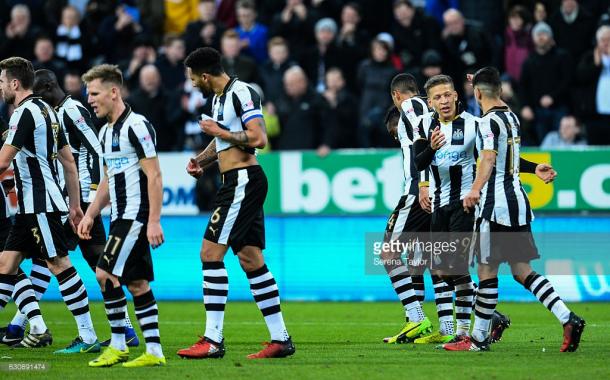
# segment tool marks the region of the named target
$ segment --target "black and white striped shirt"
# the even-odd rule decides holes
[[[71,147],[78,171],[81,191],[81,201],[89,203],[93,201],[98,186],[103,175],[102,149],[89,111],[78,101],[67,95],[58,107],[58,117],[65,133],[67,140]]]
[[[245,130],[245,125],[248,121],[258,117],[262,118],[261,100],[259,94],[250,86],[236,78],[231,78],[221,95],[215,95],[212,102],[212,118],[218,123],[221,128],[228,130],[232,132],[237,132]],[[216,151],[219,152],[235,146],[234,144],[216,137]],[[255,148],[239,147],[250,153],[255,154]]]
[[[483,188],[479,204],[478,217],[503,225],[515,227],[530,223],[533,217],[528,198],[521,184],[519,174],[520,166],[520,124],[516,115],[507,107],[494,107],[481,118],[477,142],[477,146],[480,151],[487,150],[492,150],[497,153],[496,162],[489,180]]]
[[[425,101],[419,97],[414,97],[404,101],[401,105],[400,117],[397,128],[397,134],[400,142],[403,159],[403,169],[405,184],[403,195],[419,195],[418,183],[421,181],[428,181],[426,170],[419,174],[415,165],[414,158],[413,144],[414,138],[413,131],[413,127],[419,123],[419,119],[425,114],[429,113],[430,111]]]
[[[7,195],[5,194],[3,186],[0,183],[0,220],[4,220],[10,217],[9,201]]]
[[[422,138],[429,140],[434,129],[438,126],[445,137],[445,144],[435,153],[430,166],[430,187],[432,195],[432,210],[436,209],[461,200],[471,191],[476,171],[476,140],[478,125],[478,118],[465,111],[448,123],[443,123],[432,113],[422,116],[420,125],[413,131]]]
[[[36,96],[30,95],[23,100],[14,111],[9,122],[9,132],[5,143],[14,147],[19,150],[13,162],[18,200],[18,214],[28,214],[48,212],[68,212],[67,206],[63,197],[55,162],[59,150],[68,144],[56,114],[52,107]]]
[[[126,109],[113,125],[106,124],[102,128],[99,135],[108,177],[111,203],[111,220],[124,219],[135,220],[145,224],[148,220],[149,205],[148,194],[148,185],[147,178],[140,164],[141,159],[156,157],[156,136],[153,127],[144,116],[131,111],[130,107],[126,104]]]

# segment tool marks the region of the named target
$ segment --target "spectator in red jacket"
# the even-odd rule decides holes
[[[530,25],[531,16],[525,7],[518,5],[511,9],[508,16],[508,24],[505,31],[505,39],[504,56],[505,70],[514,81],[520,81],[521,69],[523,63],[533,49],[533,42],[531,38],[531,23]]]

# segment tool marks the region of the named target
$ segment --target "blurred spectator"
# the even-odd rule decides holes
[[[366,60],[360,64],[358,72],[358,83],[360,91],[360,106],[359,117],[361,129],[358,134],[361,139],[360,145],[363,147],[372,147],[379,146],[380,137],[387,135],[383,122],[384,114],[391,102],[388,90],[388,87],[396,71],[390,60],[391,52],[390,46],[384,41],[376,39],[371,42],[371,58]]]
[[[549,20],[549,24],[553,30],[554,38],[558,47],[568,51],[572,55],[573,59],[579,59],[585,51],[589,50],[592,45],[596,26],[596,21],[589,12],[579,6],[578,1],[574,0],[562,0],[560,10],[551,16]]]
[[[324,156],[329,153],[336,127],[335,116],[331,111],[326,100],[309,86],[307,78],[303,69],[297,66],[293,66],[284,73],[284,88],[286,95],[278,100],[276,107],[281,126],[281,134],[275,146],[281,150],[306,150],[317,149],[319,155]]]
[[[368,54],[368,47],[370,40],[370,36],[368,32],[362,28],[361,23],[362,18],[361,9],[358,3],[354,2],[351,2],[344,5],[341,12],[341,25],[337,39],[338,46],[345,52],[349,52],[351,63],[365,58]]]
[[[440,49],[440,29],[435,20],[424,14],[422,10],[414,7],[410,0],[398,0],[394,3],[393,12],[395,21],[392,26],[392,35],[396,43],[395,51],[399,56],[404,66],[407,70],[414,71],[420,68],[422,53],[429,49]]]
[[[183,34],[186,28],[189,23],[198,19],[199,15],[198,7],[199,3],[199,0],[164,0],[164,7],[165,16],[164,21],[164,30],[165,34]]]
[[[137,88],[139,83],[139,72],[142,67],[148,64],[154,64],[157,59],[157,55],[150,39],[143,35],[139,35],[135,40],[133,45],[134,47],[130,58],[119,63],[119,67],[123,74],[124,83],[128,88],[133,89]]]
[[[607,25],[610,26],[610,3],[607,8],[600,17],[599,20],[599,26]]]
[[[173,98],[165,91],[161,85],[161,76],[159,70],[153,65],[148,64],[140,70],[139,79],[139,88],[132,92],[127,100],[134,111],[145,116],[155,129],[157,138],[157,149],[160,151],[170,151],[174,148],[174,144],[176,140],[177,133],[174,122],[177,108],[179,114],[179,107]]]
[[[483,1],[479,0],[460,0],[459,4],[459,8],[465,19],[477,24],[488,33],[490,33],[493,40],[496,38],[501,38],[504,29],[506,17],[506,5],[507,1],[503,0],[487,0]]]
[[[463,89],[464,96],[462,100],[463,105],[466,111],[473,115],[477,117],[481,117],[481,110],[474,96],[474,89],[471,83],[464,80]],[[474,74],[473,72],[468,74]]]
[[[550,131],[545,137],[540,146],[541,149],[554,149],[581,146],[587,146],[586,142],[582,136],[582,130],[580,122],[572,115],[566,115],[561,119],[560,124],[559,131]]]
[[[183,130],[178,133],[180,137],[178,144],[178,148],[190,150],[197,150],[205,148],[212,138],[204,134],[201,130],[198,123],[199,117],[203,112],[206,105],[206,100],[198,89],[193,87],[191,80],[186,80],[184,83],[180,101],[181,105],[181,109],[186,119],[183,124]]]
[[[261,81],[261,86],[266,96],[267,102],[275,103],[284,94],[283,89],[283,77],[286,70],[295,64],[293,61],[289,60],[289,50],[285,40],[281,37],[274,37],[268,42],[269,57],[271,58],[260,67],[259,74]]]
[[[159,46],[163,43],[165,15],[165,6],[164,1],[135,0],[140,16],[140,22],[155,46]]]
[[[64,62],[55,58],[54,55],[54,48],[52,40],[48,37],[43,36],[37,39],[34,50],[35,59],[32,63],[35,70],[44,69],[54,72],[59,81],[63,80],[63,78],[66,72],[66,67]]]
[[[339,19],[342,7],[344,0],[311,0],[309,7],[311,10],[315,11],[319,18],[331,18],[335,20]]]
[[[259,64],[267,61],[267,47],[268,31],[267,27],[257,22],[257,13],[255,7],[255,3],[251,0],[242,0],[237,3],[236,13],[239,26],[235,29],[239,35],[242,45],[242,52],[255,60]]]
[[[322,93],[325,89],[325,78],[326,70],[331,67],[343,67],[343,57],[342,53],[335,42],[335,38],[337,31],[337,26],[334,20],[330,18],[323,18],[316,23],[315,30],[316,45],[310,48],[303,56],[301,62],[302,66],[317,92]]]
[[[187,53],[189,53],[199,47],[212,47],[216,49],[220,49],[220,39],[226,27],[215,18],[217,9],[215,0],[203,0],[198,4],[199,19],[190,23],[187,27],[184,37]]]
[[[78,100],[85,105],[89,105],[88,104],[84,96],[84,91],[83,86],[80,75],[76,72],[72,71],[68,71],[64,77],[63,82],[63,88],[65,92],[73,98]]]
[[[333,148],[358,148],[358,115],[355,111],[358,107],[358,102],[355,96],[348,91],[343,73],[337,68],[330,68],[326,73],[326,89],[323,94],[330,107],[331,112],[335,114],[337,122],[336,130],[332,145]]]
[[[37,38],[41,31],[37,26],[31,24],[31,17],[29,8],[26,5],[18,4],[12,8],[10,13],[11,17],[10,22],[5,26],[4,34],[0,39],[0,56],[4,57],[19,56],[30,60],[34,58],[34,46]]]
[[[139,14],[133,11],[134,8],[126,5],[120,5],[112,16],[107,16],[101,24],[98,32],[104,53],[106,57],[106,61],[112,63],[120,62],[127,59],[132,55],[133,43],[137,35],[143,30],[139,22]]]
[[[504,62],[505,70],[513,80],[520,81],[521,69],[523,63],[533,49],[533,42],[531,36],[531,23],[530,25],[531,16],[525,7],[518,5],[510,10],[508,17],[508,25],[505,31]]]
[[[233,28],[237,26],[236,7],[236,0],[217,0],[218,7],[216,16],[217,20],[228,28]]]
[[[426,0],[425,9],[426,14],[432,16],[441,26],[444,22],[444,15],[447,10],[452,9],[459,9],[459,0]]]
[[[521,115],[526,121],[534,121],[537,140],[539,143],[549,131],[557,130],[561,118],[566,114],[571,81],[573,74],[573,64],[570,54],[554,46],[553,33],[549,25],[542,22],[535,25],[532,31],[535,49],[525,61],[522,68],[521,79],[521,98],[524,104]]]
[[[254,60],[246,56],[240,55],[240,43],[239,36],[235,30],[229,29],[223,35],[221,41],[221,52],[222,56],[221,61],[223,67],[226,73],[230,76],[236,76],[241,80],[245,82],[258,82],[257,66]]]
[[[281,13],[275,15],[272,26],[271,35],[278,35],[284,37],[287,41],[295,60],[299,60],[301,53],[307,50],[310,46],[314,45],[314,27],[317,17],[311,10],[308,10],[302,0],[286,0],[286,5]]]
[[[68,6],[63,9],[61,19],[61,24],[57,27],[55,36],[56,40],[56,55],[65,61],[68,68],[81,71],[85,71],[84,59],[85,55],[85,46],[86,40],[80,28],[80,14],[76,7]]]
[[[521,104],[519,99],[515,90],[515,81],[506,73],[501,76],[501,98],[508,106],[514,113],[519,114],[521,110]],[[523,127],[525,120],[522,120],[521,126]]]
[[[387,26],[391,24],[393,19],[392,16],[392,0],[357,0],[357,3],[361,6],[362,12],[362,28],[366,30],[371,37],[379,33],[387,31]],[[368,56],[368,47],[366,55]]]
[[[546,4],[542,1],[536,1],[534,7],[534,13],[533,11],[534,19],[534,24],[541,22],[547,22],[548,14],[547,8]]]
[[[577,109],[579,113],[584,119],[586,127],[589,144],[594,145],[610,145],[610,26],[603,25],[597,30],[596,37],[597,43],[595,48],[584,55],[579,64],[577,70],[577,78],[580,90],[577,94]]]
[[[456,89],[461,89],[467,71],[473,71],[481,67],[491,64],[492,58],[492,46],[488,35],[479,27],[472,25],[466,25],[465,20],[461,13],[455,9],[449,9],[443,14],[444,24],[444,28],[442,32],[444,47],[444,63],[447,74],[451,76],[456,83]]]
[[[427,80],[433,76],[438,75],[442,73],[442,58],[440,54],[435,50],[428,50],[423,53],[421,65],[421,69],[414,75],[417,81],[421,95],[425,93],[424,86]]]
[[[183,83],[185,80],[183,61],[185,57],[185,44],[182,38],[174,36],[167,36],[165,39],[163,53],[157,59],[155,64],[160,72],[162,80],[162,85],[165,89],[173,92],[181,88]]]

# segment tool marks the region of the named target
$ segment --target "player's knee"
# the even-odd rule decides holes
[[[256,270],[260,268],[264,265],[264,260],[261,254],[258,254],[254,251],[243,250],[238,253],[239,262],[242,268],[245,272],[250,272]]]
[[[219,261],[223,260],[226,249],[217,244],[206,244],[206,241],[203,242],[200,252],[200,257],[202,262]]]
[[[17,268],[19,267],[19,263],[14,256],[13,258],[12,255],[8,255],[5,253],[1,255],[0,256],[0,274],[16,274],[17,272]]]
[[[128,289],[133,296],[138,296],[143,294],[149,291],[150,287],[148,281],[144,280],[136,280],[138,281],[133,281],[128,284]]]
[[[68,256],[61,257],[57,256],[53,258],[46,260],[47,267],[53,275],[57,275],[64,271],[72,266],[71,262]]]
[[[105,289],[107,279],[108,280],[112,280],[110,275],[106,272],[98,268],[95,271],[96,279],[98,282],[103,292]]]

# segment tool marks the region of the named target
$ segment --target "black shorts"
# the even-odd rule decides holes
[[[265,234],[263,206],[266,198],[268,185],[266,175],[260,166],[256,165],[243,168],[230,170],[222,174],[223,183],[217,194],[213,212],[205,231],[204,238],[209,241],[216,243],[230,246],[235,254],[245,246],[254,246],[265,249]]]
[[[5,219],[0,219],[0,253],[4,248],[11,229],[13,223],[11,219],[9,218],[3,218]]]
[[[144,280],[153,281],[154,277],[153,266],[149,243],[146,234],[147,225],[134,220],[118,219],[110,223],[108,240],[104,248],[104,253],[99,259],[97,267],[120,278],[122,284],[127,284],[136,280]]]
[[[87,251],[82,248],[98,245],[106,245],[106,234],[101,215],[99,215],[94,218],[94,222],[90,232],[91,238],[90,240],[81,240],[75,232],[72,229],[69,222],[66,217],[64,225],[67,241],[69,251],[74,251],[78,245],[83,253]],[[90,204],[82,201],[81,206],[83,212],[85,214]]]
[[[467,212],[464,209],[461,201],[435,209],[431,218],[431,232],[432,242],[437,244],[442,243],[448,243],[446,250],[440,250],[436,252],[432,260],[433,268],[443,270],[446,274],[457,275],[463,275],[468,273],[470,248],[470,244],[474,228],[474,208]],[[453,246],[451,243],[458,243]]]
[[[476,256],[479,264],[484,264],[497,265],[503,262],[514,263],[527,263],[540,257],[531,230],[530,224],[512,227],[499,224],[486,219],[478,218],[476,225],[476,232],[473,247],[473,252]]]
[[[420,240],[427,239],[430,228],[431,215],[422,209],[419,202],[418,195],[407,194],[401,197],[399,202],[394,210],[390,215],[386,224],[384,239],[385,242],[396,240],[404,241],[416,238]],[[411,250],[407,253],[409,263],[414,264],[421,263],[423,266],[425,258],[420,250]]]
[[[16,214],[14,223],[10,230],[4,249],[6,251],[15,251],[22,252],[28,258],[38,258],[44,260],[65,256],[68,254],[65,232],[62,221],[62,217],[63,213],[57,212],[50,213],[28,214]]]

